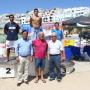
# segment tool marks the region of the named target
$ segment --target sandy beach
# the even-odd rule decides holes
[[[0,90],[47,90],[45,89],[50,90],[56,90],[54,89],[61,90],[90,90],[90,85],[89,87],[90,83],[90,62],[76,62],[76,66],[75,64],[76,69],[75,72],[74,72],[70,74],[68,74],[64,77],[63,78],[61,82],[57,82],[56,80],[52,81],[49,81],[49,78],[46,79],[47,83],[42,83],[42,81],[39,81],[39,83],[34,83],[34,79],[30,81],[28,85],[27,86],[24,82],[20,87],[17,87],[16,82],[16,78],[10,78],[4,79],[0,79]]]
[[[30,83],[29,81],[29,85],[24,84],[24,83],[19,87],[16,86],[16,79],[1,79],[0,82],[0,90],[47,90],[45,89],[52,90],[56,90],[54,89],[61,90],[90,90],[90,85],[89,87],[90,83],[90,72],[83,72],[79,73],[75,73],[66,75],[61,82],[58,83],[55,79],[55,81],[49,81],[47,78],[47,83],[42,83],[40,80],[39,83],[35,84],[33,79]]]

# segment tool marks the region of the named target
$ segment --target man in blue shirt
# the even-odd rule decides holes
[[[63,34],[62,30],[59,29],[59,24],[60,23],[56,22],[54,24],[55,29],[52,30],[52,34],[53,32],[56,33],[57,37],[57,39],[61,41],[63,38]]]
[[[22,30],[22,37],[24,37],[20,39],[16,42],[15,47],[16,60],[18,64],[18,81],[17,86],[20,86],[22,82],[23,79],[25,83],[28,84],[28,78],[27,80],[28,76],[28,73],[29,69],[28,71],[29,65],[29,61],[32,61],[32,57],[33,53],[32,44],[31,40],[28,39],[28,33],[25,29],[23,32]]]
[[[4,35],[5,33],[7,37],[6,38],[6,42],[7,56],[7,61],[9,61],[10,51],[10,49],[14,48],[14,44],[17,39],[18,39],[18,35],[19,31],[20,28],[18,24],[14,22],[14,15],[9,15],[10,22],[6,23],[4,27]]]

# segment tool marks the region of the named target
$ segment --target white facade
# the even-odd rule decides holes
[[[40,9],[39,10],[40,13],[39,13],[42,17],[42,19],[43,23],[48,22],[61,22],[65,20],[71,19],[76,17],[80,16],[84,15],[82,16],[86,16],[90,15],[90,8],[88,7],[77,7],[73,8],[69,8],[65,9],[59,8],[55,8],[50,10],[46,10]],[[28,11],[27,13],[21,14],[15,14],[15,21],[20,24],[24,24],[29,23],[30,17],[33,13],[33,11]],[[0,27],[4,25],[5,23],[9,21],[8,17],[5,17],[9,14],[2,14],[4,15],[0,15],[0,24],[1,22]]]
[[[54,22],[58,22],[56,21],[63,22],[61,21],[66,20],[80,16],[88,16],[90,13],[90,8],[88,7],[81,7],[77,8],[73,8],[63,9],[55,8],[51,10],[46,11],[43,15],[43,19],[47,21],[43,21],[46,22],[50,21]]]

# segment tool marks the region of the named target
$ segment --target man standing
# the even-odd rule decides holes
[[[62,30],[59,29],[59,23],[57,22],[56,21],[54,25],[55,29],[51,31],[55,33],[56,33],[57,37],[57,39],[61,41],[63,38],[63,34]]]
[[[39,72],[40,70],[41,79],[43,83],[47,83],[46,82],[43,76],[44,72],[45,64],[45,60],[47,52],[47,44],[44,38],[44,33],[43,32],[39,32],[39,36],[38,34],[39,38],[33,41],[34,54],[35,62],[36,76],[35,84],[36,83],[38,83],[39,77]]]
[[[14,22],[14,15],[9,15],[10,22],[6,24],[5,24],[4,28],[4,32],[7,36],[6,41],[6,46],[7,52],[6,57],[7,55],[7,61],[9,61],[10,53],[10,49],[14,48],[15,41],[18,39],[18,35],[19,31],[20,28],[18,24]]]
[[[25,83],[28,84],[28,78],[27,80],[28,76],[29,62],[30,61],[32,61],[32,56],[33,52],[31,39],[30,41],[28,38],[28,33],[25,29],[23,32],[22,30],[22,37],[24,38],[19,39],[16,44],[15,47],[16,58],[18,65],[18,79],[17,86],[20,86],[22,82],[23,79]]]
[[[57,36],[56,33],[52,33],[51,38],[51,39],[48,43],[49,56],[50,60],[49,67],[50,65],[50,81],[54,80],[55,78],[55,74],[54,70],[56,67],[57,75],[57,81],[61,81],[61,77],[62,79],[61,74],[61,68],[60,61],[61,57],[60,56],[63,50],[61,41],[57,40]]]
[[[30,20],[30,24],[32,28],[31,30],[31,34],[30,35],[32,40],[35,40],[38,36],[38,34],[41,30],[42,32],[41,24],[42,26],[42,18],[38,15],[39,11],[37,8],[35,10],[34,8],[34,13],[31,17]]]

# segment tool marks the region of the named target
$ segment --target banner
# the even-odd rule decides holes
[[[71,40],[64,40],[64,46],[74,46],[75,42],[73,39],[69,39]]]

